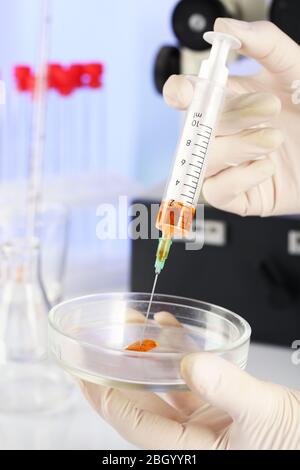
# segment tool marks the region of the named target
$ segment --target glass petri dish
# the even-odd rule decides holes
[[[111,293],[83,297],[63,302],[52,309],[49,316],[49,344],[50,352],[63,368],[76,377],[94,383],[121,388],[125,387],[163,392],[174,390],[187,390],[180,373],[180,362],[185,355],[192,352],[207,351],[217,354],[234,363],[241,368],[245,368],[247,362],[251,331],[249,324],[238,315],[224,308],[200,301],[186,298],[158,294],[154,296],[149,322],[146,327],[145,338],[151,338],[160,345],[146,353],[125,350],[127,346],[140,339],[143,334],[145,316],[151,294],[137,293]],[[174,326],[170,326],[170,318],[179,322]],[[168,312],[171,316],[161,312]]]

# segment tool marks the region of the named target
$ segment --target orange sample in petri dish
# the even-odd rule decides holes
[[[136,341],[136,342],[130,345],[125,349],[129,351],[147,352],[159,346],[159,344],[153,340],[151,339],[145,339],[141,341]]]
[[[195,207],[184,204],[173,200],[163,201],[161,204],[156,224],[156,226],[162,233],[164,237],[169,237],[178,236],[185,237],[189,235],[192,225],[193,220],[195,213]]]

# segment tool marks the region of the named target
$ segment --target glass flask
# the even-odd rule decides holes
[[[37,219],[37,231],[36,236],[39,238],[41,246],[40,253],[40,271],[47,297],[52,307],[63,299],[64,280],[68,248],[69,226],[69,213],[67,207],[59,203],[45,204],[40,208]],[[26,238],[27,222],[27,213],[25,205],[19,203],[14,204],[9,197],[0,209],[0,245],[9,240]],[[3,269],[2,265],[4,261],[3,258],[0,262],[0,285],[1,283],[1,273]]]
[[[0,298],[0,412],[31,412],[52,410],[62,406],[72,391],[72,384],[65,374],[53,363],[47,358],[47,319],[49,308],[49,303],[40,277],[40,246],[39,239],[16,239],[1,246],[1,255],[3,259],[3,279]]]

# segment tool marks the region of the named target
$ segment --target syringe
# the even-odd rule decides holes
[[[226,63],[230,51],[241,48],[241,42],[236,38],[227,34],[215,32],[206,32],[203,37],[212,46],[209,58],[202,62],[192,101],[189,107],[183,129],[176,152],[175,160],[171,175],[158,215],[156,226],[162,233],[157,250],[155,265],[155,271],[156,275],[160,274],[166,262],[174,236],[184,238],[190,233],[205,174],[209,150],[223,105],[229,72]]]

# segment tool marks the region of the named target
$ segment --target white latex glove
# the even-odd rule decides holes
[[[127,392],[82,382],[81,387],[87,399],[97,412],[127,440],[137,446],[146,449],[183,449],[188,450],[201,449],[285,449],[300,450],[300,392],[289,390],[277,385],[259,381],[220,357],[207,353],[197,353],[186,356],[182,363],[182,374],[187,384],[193,392],[180,392],[169,394],[165,397],[172,406],[156,395],[148,392]]]
[[[194,353],[186,356],[182,362],[182,375],[192,392],[176,392],[157,395],[153,393],[113,389],[80,381],[81,388],[85,396],[94,409],[127,440],[137,446],[146,449],[183,449],[187,450],[202,449],[300,449],[300,392],[289,390],[277,385],[262,382],[252,377],[232,364],[215,355],[207,353]],[[155,315],[155,320],[162,326],[182,327],[170,313],[162,312]],[[126,321],[135,322],[144,322],[144,316],[133,310]]]
[[[264,216],[300,213],[300,157],[299,153],[300,141],[300,105],[293,104],[292,95],[296,93],[292,87],[295,80],[300,80],[300,47],[272,23],[266,21],[249,23],[231,19],[219,18],[215,24],[215,30],[235,35],[242,43],[241,53],[260,62],[265,67],[258,75],[245,77],[231,77],[228,88],[234,93],[227,100],[215,141],[213,144],[203,188],[203,194],[208,203],[220,209],[243,215],[257,215]],[[193,80],[180,76],[171,76],[164,87],[164,94],[167,104],[181,109],[187,108],[193,96]]]

